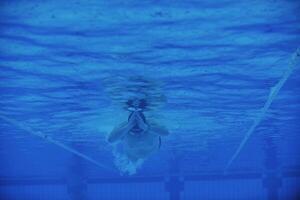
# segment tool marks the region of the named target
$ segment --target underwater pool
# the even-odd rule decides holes
[[[189,200],[199,199],[216,200],[260,200],[295,199],[300,198],[300,122],[300,2],[296,0],[260,0],[248,1],[220,0],[216,1],[202,0],[146,0],[142,1],[132,0],[125,1],[77,0],[62,1],[54,0],[1,0],[0,5],[0,200],[92,200],[96,199]]]

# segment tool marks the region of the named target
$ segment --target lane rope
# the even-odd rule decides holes
[[[13,125],[26,132],[32,135],[38,136],[39,137],[47,141],[48,142],[53,144],[85,160],[99,167],[108,171],[114,171],[115,173],[115,170],[103,164],[84,154],[70,147],[59,141],[55,140],[51,137],[42,133],[43,132],[38,131],[34,131],[30,128],[19,122],[2,115],[0,115],[0,119],[1,119],[6,122]]]
[[[276,97],[280,90],[288,79],[299,62],[300,58],[300,48],[298,48],[295,53],[293,53],[292,57],[289,64],[288,68],[284,74],[278,82],[272,87],[271,87],[269,95],[259,115],[255,118],[253,123],[249,130],[248,130],[240,143],[238,147],[227,163],[224,172],[225,174],[229,168],[239,155],[241,151],[256,128],[258,126],[265,116],[269,108]]]

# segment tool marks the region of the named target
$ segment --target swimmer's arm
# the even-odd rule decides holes
[[[150,124],[149,127],[149,131],[154,134],[160,135],[161,136],[165,136],[169,135],[169,131],[164,127],[156,124]]]
[[[125,134],[129,132],[132,127],[126,122],[123,123],[118,126],[119,127],[114,128],[107,138],[107,140],[109,143],[113,143],[117,141],[122,138]]]

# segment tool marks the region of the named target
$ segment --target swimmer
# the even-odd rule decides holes
[[[155,123],[146,121],[146,119],[143,113],[143,108],[140,106],[143,105],[143,101],[139,100],[135,100],[128,103],[130,104],[128,110],[131,112],[128,118],[128,122],[123,122],[110,133],[107,140],[110,143],[122,142],[124,147],[124,152],[131,162],[136,162],[140,159],[144,159],[151,154],[155,150],[160,148],[161,136],[166,136],[170,133],[165,128]]]

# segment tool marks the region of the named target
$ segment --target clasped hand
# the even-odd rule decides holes
[[[148,127],[148,126],[144,121],[140,115],[139,112],[133,112],[133,113],[129,120],[129,124],[128,125],[132,128],[136,126],[138,126],[143,132],[147,131]]]

